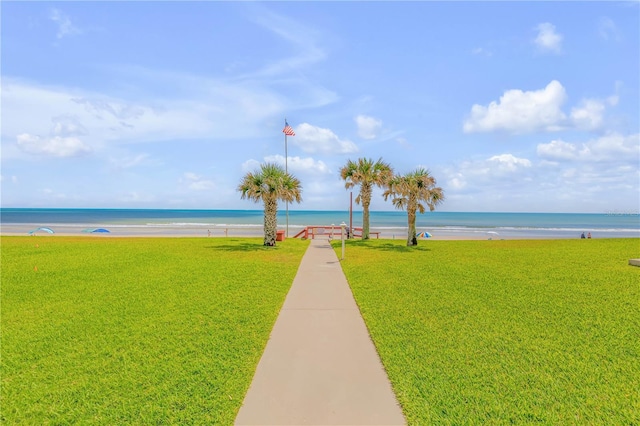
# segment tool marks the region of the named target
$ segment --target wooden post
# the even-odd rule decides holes
[[[352,206],[353,202],[353,193],[351,190],[350,195],[350,200],[349,219],[349,231],[352,236],[353,230],[353,222],[352,218],[353,214],[353,210]]]

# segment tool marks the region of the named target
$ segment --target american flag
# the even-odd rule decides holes
[[[286,120],[285,121],[285,126],[283,130],[283,133],[285,133],[285,135],[291,136],[295,136],[295,133],[292,127],[288,124]]]

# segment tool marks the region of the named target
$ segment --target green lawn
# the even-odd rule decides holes
[[[640,268],[628,265],[628,259],[640,257],[640,242],[637,238],[612,240],[422,241],[417,248],[407,248],[404,241],[349,241],[342,265],[402,407],[410,424],[567,424],[640,425]],[[339,243],[333,243],[339,254]]]
[[[10,424],[232,424],[239,409],[271,330],[309,242],[290,239],[274,248],[263,248],[262,239],[144,238],[55,237],[3,237],[1,241],[2,283],[1,422]]]

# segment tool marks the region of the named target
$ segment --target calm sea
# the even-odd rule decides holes
[[[417,227],[419,231],[428,231],[435,235],[478,235],[514,237],[525,237],[576,238],[583,232],[592,233],[594,237],[619,238],[640,238],[640,216],[639,212],[613,211],[604,214],[556,213],[487,213],[457,212],[428,212],[417,216]],[[90,227],[104,226],[133,227],[188,227],[201,226],[205,228],[234,227],[261,227],[263,222],[263,212],[259,210],[176,210],[154,209],[45,209],[1,208],[0,213],[0,225],[29,224],[35,226],[76,225]],[[288,221],[291,233],[308,225],[339,225],[342,221],[349,225],[349,211],[308,211],[290,210]],[[407,214],[402,211],[373,211],[371,215],[371,229],[389,234],[406,235],[407,225]],[[362,212],[358,210],[353,212],[352,225],[356,227],[362,226]],[[285,211],[279,211],[278,224],[284,227],[287,221]]]

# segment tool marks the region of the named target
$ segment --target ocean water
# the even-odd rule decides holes
[[[416,223],[419,231],[427,231],[437,236],[464,236],[496,238],[506,237],[513,238],[577,238],[583,232],[602,238],[640,238],[640,214],[636,212],[616,211],[600,214],[572,213],[505,213],[437,212],[418,214]],[[76,225],[80,227],[92,227],[109,226],[121,228],[131,227],[156,229],[165,227],[178,228],[261,228],[263,223],[263,210],[182,210],[160,209],[49,209],[1,208],[0,213],[0,226],[22,224],[32,226]],[[289,210],[288,222],[290,235],[310,225],[327,226],[343,223],[350,224],[349,211],[319,211]],[[370,218],[371,229],[393,237],[403,238],[407,231],[407,214],[402,211],[372,211]],[[353,210],[352,225],[359,228],[362,224],[362,210]],[[286,214],[283,208],[278,214],[278,225],[285,228],[287,221]]]

